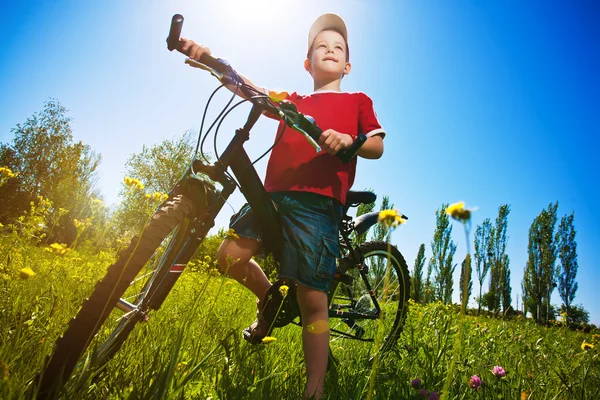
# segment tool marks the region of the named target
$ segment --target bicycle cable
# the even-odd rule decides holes
[[[215,124],[222,116],[227,109],[231,104],[237,95],[240,86],[239,81],[236,80],[236,88],[232,95],[230,99],[217,116],[206,132],[205,132],[200,144],[200,150],[206,162],[209,163],[209,162],[204,154],[203,149],[204,143],[208,137],[210,132],[215,125]],[[207,111],[212,95],[205,107],[205,112]],[[219,89],[226,85],[222,84]]]
[[[194,160],[198,154],[199,147],[200,149],[200,154],[206,163],[209,163],[209,161],[204,154],[201,147],[200,148],[201,141],[203,134],[203,129],[207,112],[211,101],[214,96],[219,90],[226,85],[222,84],[214,90],[208,100],[205,106],[202,119],[201,124],[199,131],[198,138],[194,154]]]

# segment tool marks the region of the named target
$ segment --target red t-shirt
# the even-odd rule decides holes
[[[299,191],[316,193],[334,198],[344,204],[346,199],[346,194],[354,182],[357,158],[347,164],[342,164],[340,159],[323,151],[317,153],[304,136],[290,127],[286,127],[282,137],[272,150],[266,171],[265,186],[267,192],[290,191]],[[323,131],[330,129],[351,135],[354,140],[360,133],[370,136],[377,134],[384,136],[385,132],[381,127],[374,112],[372,101],[367,95],[361,92],[352,93],[325,91],[304,95],[269,92],[271,96],[280,99],[286,99],[294,103],[299,111],[314,118],[317,124]],[[283,120],[279,126],[275,141],[278,138],[284,125]]]

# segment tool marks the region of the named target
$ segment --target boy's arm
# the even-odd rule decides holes
[[[340,150],[348,148],[354,143],[351,135],[339,132],[332,129],[328,129],[322,133],[317,143],[328,153],[333,155],[337,154]],[[375,134],[370,136],[369,135],[365,142],[358,151],[357,155],[363,158],[370,159],[379,159],[383,153],[383,139],[382,134]]]
[[[362,158],[371,159],[377,159],[381,157],[384,149],[383,140],[382,136],[378,134],[368,137],[367,141],[362,145],[357,154]]]
[[[180,38],[181,51],[188,54],[189,58],[195,60],[199,62],[202,55],[206,54],[211,56],[211,52],[209,48],[203,45],[197,43],[192,40],[184,38]],[[254,84],[247,78],[240,74],[236,72],[238,76],[242,79],[245,84],[251,87],[256,91],[263,94],[268,94],[265,88],[258,86]],[[225,85],[230,91],[235,92],[237,86],[233,85]],[[237,94],[243,98],[248,98],[243,92],[238,90]]]

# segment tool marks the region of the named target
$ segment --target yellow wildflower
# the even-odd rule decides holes
[[[379,213],[378,218],[378,222],[383,224],[388,227],[396,227],[400,224],[404,224],[406,221],[401,214],[399,214],[397,209],[392,210],[383,210]]]
[[[92,199],[92,204],[99,207],[103,207],[104,206],[104,202],[100,199],[95,198],[97,199]]]
[[[277,339],[274,337],[269,336],[265,336],[262,340],[262,343],[267,344],[269,344],[275,342]]]
[[[284,298],[287,296],[289,288],[287,285],[282,285],[281,287],[280,285],[279,291]]]
[[[68,249],[66,244],[65,244],[54,243],[44,249],[46,250],[44,251],[48,251],[56,254],[63,255],[67,253],[71,249]]]
[[[582,344],[581,343],[581,348],[582,350],[593,349],[594,347],[594,345],[590,343],[589,343],[584,340]]]
[[[152,200],[156,202],[161,202],[167,199],[168,198],[168,194],[157,192],[156,192],[152,195],[146,195],[147,199],[148,198],[152,197]]]
[[[225,234],[227,239],[235,240],[239,239],[239,235],[236,234],[234,230],[235,229],[230,228]]]
[[[600,334],[593,334],[592,337],[592,343],[600,343]]]
[[[24,267],[26,268],[22,268],[19,272],[19,277],[24,280],[34,277],[36,275],[34,271],[30,268],[28,267]]]
[[[464,209],[465,203],[461,201],[451,205],[446,208],[446,214],[450,216],[454,219],[460,222],[465,223],[469,221],[471,217],[471,209]]]
[[[13,173],[8,167],[0,167],[0,175],[2,175],[8,178],[13,178],[17,176],[18,174]]]
[[[135,178],[125,177],[124,179],[124,183],[128,186],[137,188],[138,190],[142,190],[144,189],[144,185],[141,182],[141,181]]]

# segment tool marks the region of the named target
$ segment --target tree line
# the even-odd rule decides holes
[[[478,316],[484,307],[495,316],[520,312],[531,315],[539,324],[558,318],[558,312],[567,324],[589,322],[589,315],[583,306],[573,304],[578,285],[576,279],[578,268],[576,234],[574,223],[574,213],[562,216],[558,225],[558,201],[543,209],[533,221],[529,230],[528,245],[528,257],[521,286],[522,290],[521,305],[514,308],[510,280],[511,273],[510,258],[506,251],[508,239],[507,230],[510,205],[504,204],[499,207],[497,216],[493,222],[488,218],[475,228],[473,258],[475,276],[479,285],[479,293],[475,296]],[[452,226],[445,211],[448,205],[443,203],[436,213],[436,226],[430,246],[431,256],[428,263],[425,254],[425,243],[421,244],[415,260],[411,280],[411,299],[420,303],[439,301],[450,304],[454,288],[453,275],[457,264],[454,259],[456,246],[452,239]],[[463,290],[467,290],[467,297],[472,296],[473,277],[464,275],[472,270],[466,266],[471,263],[471,254],[467,254],[461,265],[460,282],[466,281],[468,285],[459,285],[460,297],[463,298]],[[557,310],[550,302],[553,291],[557,287],[563,304]],[[487,277],[487,292],[483,292]]]

